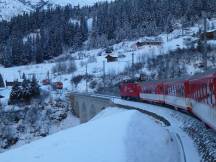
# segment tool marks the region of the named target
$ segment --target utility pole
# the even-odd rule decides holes
[[[132,53],[132,78],[134,79],[135,78],[134,73],[134,69],[135,71],[134,66],[134,53]]]
[[[88,93],[88,64],[86,62],[86,93]]]
[[[185,23],[182,19],[181,29],[182,31],[182,35],[181,33],[182,37],[184,36],[184,32],[185,28],[184,30],[185,26]]]
[[[20,79],[22,79],[21,72],[22,71],[18,70]]]
[[[50,79],[50,74],[48,70],[47,75],[49,81]]]
[[[184,34],[184,27],[183,22],[181,27],[182,29],[182,38]]]
[[[203,41],[204,45],[203,58],[203,62],[204,66],[203,64],[204,68],[204,71],[207,71],[207,34],[206,36],[207,32],[207,17],[206,12],[201,13],[203,14],[204,22],[204,34],[203,32],[204,36],[204,43]]]
[[[106,74],[105,69],[106,71],[105,66],[105,61],[103,61],[103,78],[104,90],[105,92],[105,88],[106,84],[105,82],[106,76]]]
[[[166,35],[167,43],[169,41],[169,37],[168,26],[168,20],[167,18],[166,27]]]

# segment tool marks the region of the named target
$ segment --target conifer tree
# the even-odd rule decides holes
[[[5,87],[4,81],[2,75],[0,73],[0,87]]]

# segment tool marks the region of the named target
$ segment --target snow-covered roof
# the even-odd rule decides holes
[[[106,58],[110,57],[117,58],[118,58],[118,55],[111,53],[112,54],[107,54]]]

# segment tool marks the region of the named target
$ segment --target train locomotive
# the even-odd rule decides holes
[[[122,82],[119,87],[120,89],[120,94],[121,98],[129,100],[139,100],[154,103],[169,105],[175,108],[192,113],[197,117],[203,121],[207,125],[215,130],[216,130],[216,72],[208,74],[190,77],[185,79],[181,79],[165,81],[158,81],[136,82],[130,82],[132,81]]]

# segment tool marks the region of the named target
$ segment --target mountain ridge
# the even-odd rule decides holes
[[[34,11],[38,9],[46,9],[59,6],[63,6],[70,5],[75,6],[79,5],[80,7],[88,5],[88,6],[93,5],[97,2],[105,1],[103,0],[80,0],[76,1],[66,0],[0,0],[0,21],[5,20],[9,21],[11,18],[20,14],[27,13]],[[113,0],[108,0],[111,1]]]

